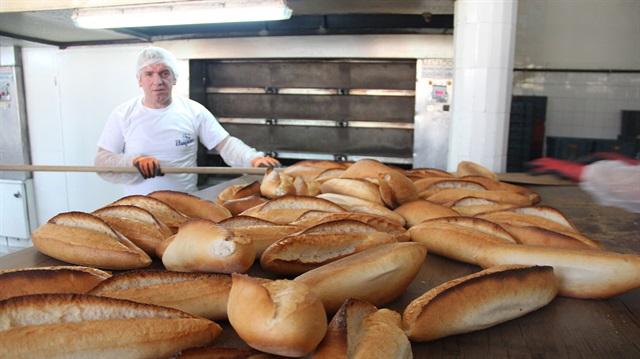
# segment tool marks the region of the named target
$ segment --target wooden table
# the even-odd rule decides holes
[[[480,331],[441,339],[433,342],[412,344],[415,358],[628,358],[640,358],[640,290],[636,290],[605,300],[586,300],[558,297],[545,307],[517,319]],[[576,186],[527,186],[542,195],[541,205],[548,205],[560,210],[589,238],[601,241],[608,250],[624,253],[640,253],[640,216],[620,209],[605,207],[594,204],[590,197]],[[429,253],[426,261],[417,277],[402,295],[388,307],[401,313],[411,301],[430,289],[446,281],[476,272],[480,267],[454,261]],[[0,269],[66,264],[40,253],[33,247],[0,257]],[[228,322],[219,322],[224,331],[214,344],[218,346],[247,348],[246,344],[238,338]],[[243,176],[233,180],[205,189],[196,194],[203,198],[214,199],[221,190],[232,184],[248,183],[261,177]],[[249,271],[250,275],[276,278],[255,264]],[[157,260],[153,267],[161,267]]]

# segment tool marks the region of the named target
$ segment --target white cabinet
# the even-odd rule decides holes
[[[29,239],[32,231],[37,223],[35,216],[35,202],[33,196],[34,193],[32,179],[24,180],[0,180],[0,237],[8,237],[22,239]]]

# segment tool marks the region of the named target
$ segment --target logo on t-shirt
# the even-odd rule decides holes
[[[178,140],[175,141],[176,146],[186,146],[193,142],[194,142],[194,140],[191,136],[190,134],[183,134],[182,139]]]

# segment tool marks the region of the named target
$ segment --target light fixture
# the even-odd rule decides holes
[[[157,26],[217,23],[281,20],[290,18],[292,11],[287,5],[285,0],[194,0],[192,1],[185,1],[104,7],[86,8],[79,8],[74,10],[72,18],[76,26],[86,28],[112,28]]]

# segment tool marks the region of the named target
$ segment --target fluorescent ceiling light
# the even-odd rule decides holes
[[[196,0],[192,1],[184,1],[108,7],[80,8],[74,10],[72,18],[76,26],[86,28],[112,28],[157,26],[216,23],[281,20],[290,18],[292,11],[287,5],[285,0]]]

